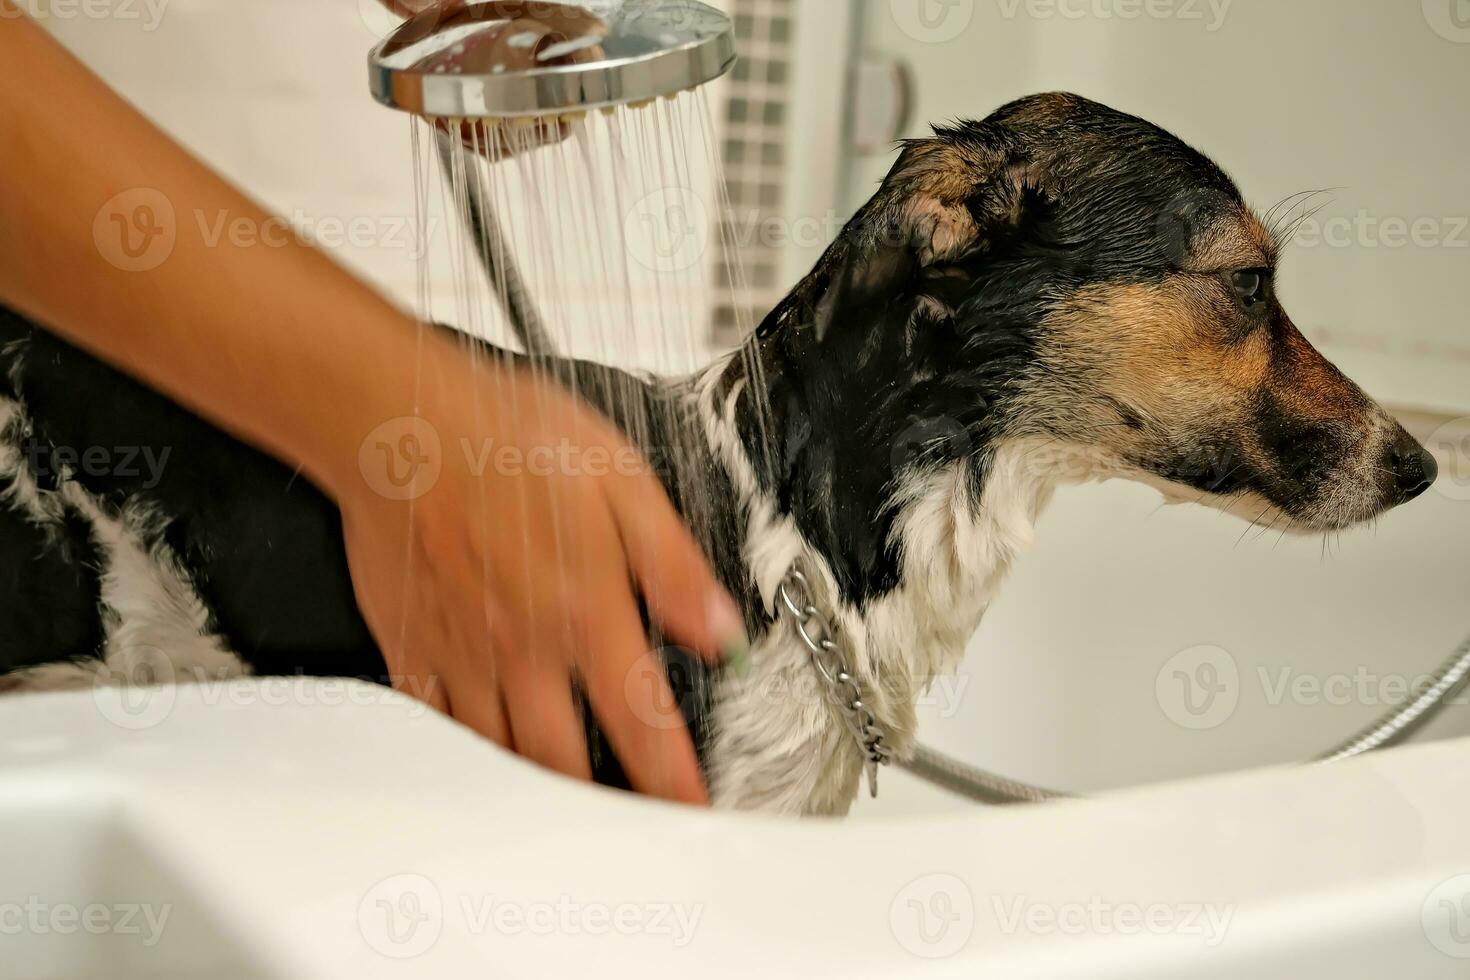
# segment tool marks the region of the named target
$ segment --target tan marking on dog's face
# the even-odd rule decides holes
[[[1291,327],[1283,331],[1276,344],[1274,368],[1265,389],[1294,415],[1304,420],[1324,424],[1347,425],[1365,436],[1370,426],[1369,411],[1371,404],[1361,390],[1320,354],[1297,329]]]
[[[1253,321],[1233,298],[1227,277],[1179,273],[1154,284],[1101,284],[1081,289],[1050,318],[1041,356],[1048,374],[1068,383],[1042,387],[1037,396],[1067,438],[1111,451],[1121,462],[1163,482],[1255,500],[1303,527],[1339,526],[1367,518],[1382,508],[1381,444],[1394,426],[1385,413],[1314,349],[1277,307],[1266,320]]]
[[[1186,271],[1212,273],[1276,267],[1279,255],[1279,245],[1274,236],[1252,212],[1242,207],[1233,215],[1211,223],[1191,244],[1190,254],[1184,265]]]
[[[1250,336],[1235,344],[1228,344],[1231,314],[1221,289],[1201,276],[1175,276],[1158,285],[1133,284],[1088,286],[1067,301],[1061,313],[1053,318],[1047,357],[1072,374],[1091,378],[1096,393],[1119,403],[1145,420],[1164,423],[1173,428],[1207,425],[1244,413],[1250,396],[1264,385],[1270,369],[1270,344],[1263,333]]]

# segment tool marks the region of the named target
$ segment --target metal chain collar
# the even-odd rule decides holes
[[[808,578],[794,562],[778,587],[778,595],[786,616],[791,619],[818,672],[826,682],[828,693],[840,710],[866,761],[865,769],[871,795],[877,797],[877,766],[891,762],[891,752],[885,740],[886,733],[864,696],[862,689],[851,670],[847,652],[837,642],[835,629],[831,621],[815,604],[814,590]]]

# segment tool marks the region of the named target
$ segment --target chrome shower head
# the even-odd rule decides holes
[[[586,0],[582,5],[543,2],[447,0],[406,21],[370,53],[370,85],[374,98],[384,105],[428,117],[467,120],[504,120],[576,115],[587,110],[642,103],[703,85],[727,72],[735,62],[734,36],[729,18],[697,0]]]

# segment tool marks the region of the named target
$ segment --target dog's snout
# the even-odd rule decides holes
[[[1431,487],[1438,475],[1438,464],[1434,457],[1410,434],[1401,430],[1388,449],[1388,468],[1393,478],[1396,497],[1399,502],[1405,502],[1419,496]]]

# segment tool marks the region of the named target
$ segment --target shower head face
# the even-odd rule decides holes
[[[370,54],[370,83],[373,97],[384,105],[424,116],[458,119],[500,119],[569,115],[593,109],[643,102],[700,86],[726,73],[735,63],[734,33],[726,15],[696,0],[589,0],[585,5],[533,2],[447,0],[408,20]]]

